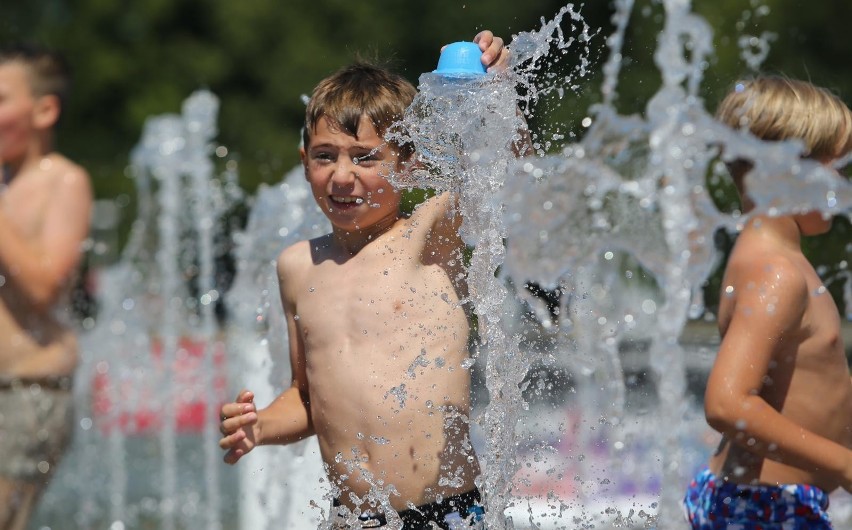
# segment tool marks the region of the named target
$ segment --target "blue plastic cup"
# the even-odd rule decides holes
[[[459,77],[484,75],[486,72],[486,67],[482,63],[481,59],[482,53],[478,44],[471,42],[457,42],[446,45],[440,55],[437,68],[433,73],[446,76]]]

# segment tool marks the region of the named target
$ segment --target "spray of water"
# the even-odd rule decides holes
[[[225,298],[231,317],[227,332],[230,356],[228,374],[241,374],[233,380],[239,387],[230,389],[229,395],[233,396],[244,387],[252,390],[259,406],[269,403],[283,390],[282,385],[291,379],[288,351],[288,336],[279,291],[275,264],[278,254],[290,244],[322,235],[331,229],[328,221],[316,205],[304,176],[303,168],[299,166],[291,171],[275,186],[261,186],[255,195],[245,230],[235,234],[236,276]],[[315,437],[286,447],[265,447],[239,463],[240,487],[239,528],[260,530],[278,528],[284,520],[292,528],[317,528],[320,523],[319,513],[308,508],[325,494],[321,486],[323,471]]]
[[[215,178],[211,142],[215,136],[218,99],[210,93],[202,90],[185,100],[181,114],[148,118],[141,142],[132,153],[131,168],[139,194],[138,218],[119,262],[100,273],[100,314],[95,326],[81,338],[89,354],[80,370],[85,388],[94,390],[94,411],[82,403],[83,422],[94,416],[95,426],[81,443],[97,449],[82,466],[94,469],[108,455],[109,528],[132,527],[156,513],[162,529],[185,527],[221,528],[220,461],[217,448],[218,405],[223,399],[220,369],[213,367],[222,357],[219,326],[214,310],[219,294],[214,279],[218,221],[240,195],[234,173]],[[159,460],[156,491],[139,503],[138,490],[152,471],[143,468],[145,459],[137,459],[142,445]],[[194,420],[201,435],[182,453],[186,437],[182,434]],[[93,509],[85,515],[96,521],[105,517]],[[101,447],[100,433],[107,433],[107,448]],[[198,484],[186,484],[187,476],[197,477]]]
[[[480,487],[486,495],[489,529],[515,528],[503,515],[518,481],[519,421],[528,407],[522,394],[531,364],[565,365],[586,379],[577,384],[584,410],[595,410],[596,421],[566,426],[579,432],[586,445],[618,452],[635,440],[637,426],[623,420],[626,400],[618,343],[640,328],[651,342],[651,363],[666,429],[643,417],[644,429],[666,434],[659,447],[648,449],[647,460],[659,460],[662,478],[658,528],[678,528],[678,501],[685,481],[680,442],[684,414],[684,353],[677,342],[686,320],[702,311],[698,288],[716,264],[711,235],[719,228],[734,230],[745,218],[718,212],[707,191],[706,179],[728,160],[745,158],[756,161],[747,185],[757,191],[755,212],[773,215],[818,209],[828,214],[846,214],[852,207],[852,187],[823,166],[800,158],[802,147],[795,142],[769,144],[719,125],[703,108],[697,92],[713,46],[709,26],[691,12],[687,0],[662,0],[667,17],[655,56],[664,83],[641,116],[620,116],[615,110],[622,47],[633,0],[617,0],[602,87],[602,104],[590,109],[591,125],[581,141],[565,146],[558,155],[545,155],[561,138],[537,138],[532,147],[537,155],[516,160],[514,151],[524,126],[515,89],[520,86],[526,114],[543,95],[569,93],[591,69],[589,46],[594,34],[570,5],[539,29],[513,37],[511,71],[478,79],[450,79],[427,73],[420,78],[420,94],[391,139],[414,142],[424,169],[411,175],[391,178],[397,186],[429,188],[456,193],[464,240],[474,249],[469,265],[469,302],[477,316],[481,344],[476,359],[485,373],[489,405],[476,421],[487,437]],[[162,511],[162,528],[189,527],[219,528],[217,478],[216,433],[205,427],[201,465],[205,485],[182,497],[174,400],[179,389],[167,373],[183,354],[179,339],[189,334],[209,346],[219,332],[210,304],[218,297],[211,277],[215,221],[233,200],[234,178],[217,187],[209,160],[217,103],[210,93],[198,93],[186,103],[183,115],[152,118],[132,159],[141,213],[120,263],[103,274],[102,318],[84,340],[96,346],[81,372],[108,376],[103,420],[109,425],[109,518],[114,529],[134,524],[144,510]],[[286,376],[272,360],[286,345],[272,260],[287,243],[323,232],[318,212],[309,212],[310,194],[297,190],[293,178],[259,196],[247,231],[238,237],[238,277],[227,301],[247,344],[259,346],[245,361],[258,369],[271,397]],[[145,407],[161,412],[162,423],[156,432],[161,456],[159,501],[134,507],[128,501],[127,431],[140,430]],[[530,281],[561,292],[560,307],[552,313],[527,295],[533,309],[558,336],[551,350],[527,350],[515,330],[518,309],[510,304],[507,280],[518,286]],[[243,527],[269,528],[280,514],[271,508],[277,493],[273,474],[253,469],[243,483],[265,484],[254,493],[265,498],[252,506],[265,517],[243,521]],[[656,296],[621,297],[627,273],[652,277]],[[570,53],[581,58],[567,77],[539,76],[546,64]],[[215,402],[211,351],[203,350],[202,394],[207,405]],[[646,524],[650,514],[603,512],[604,519],[613,525]],[[745,61],[759,66],[764,38],[750,37],[742,54]],[[83,500],[81,527],[98,518],[93,502]],[[585,528],[601,518],[588,510],[572,523]],[[161,345],[160,372],[152,368],[149,354],[155,342]],[[562,514],[570,510],[553,490],[544,496]],[[198,272],[191,293],[183,274],[190,262]],[[139,380],[156,381],[157,395],[143,394]],[[598,490],[580,475],[580,494],[594,495]],[[839,266],[835,279],[849,278],[849,271]],[[191,233],[197,244],[185,245],[185,235]],[[601,471],[579,465],[580,474]],[[247,372],[244,363],[229,373]],[[542,441],[541,454],[553,448]]]
[[[850,184],[819,164],[801,159],[802,147],[796,143],[764,143],[743,132],[731,130],[715,122],[700,103],[698,89],[712,49],[712,33],[704,20],[691,13],[688,0],[663,0],[666,18],[654,57],[664,84],[648,103],[644,116],[619,116],[610,104],[617,87],[621,45],[632,2],[618,2],[615,18],[616,32],[608,41],[613,50],[605,68],[604,103],[592,109],[594,118],[582,142],[566,146],[561,154],[523,162],[517,179],[509,179],[504,190],[509,222],[506,274],[517,282],[532,281],[570,293],[562,299],[563,330],[580,335],[579,345],[610,359],[607,376],[618,378],[617,353],[610,346],[623,340],[625,316],[640,313],[637,308],[612,308],[600,303],[621,287],[617,275],[594,273],[594,284],[603,296],[594,296],[583,282],[583,271],[606,271],[614,253],[625,253],[652,275],[661,294],[661,302],[650,308],[654,318],[649,320],[650,361],[659,397],[659,415],[670,428],[661,429],[662,483],[657,528],[678,528],[681,523],[679,504],[686,478],[681,453],[685,410],[685,355],[678,341],[688,318],[703,311],[698,289],[717,263],[711,237],[718,228],[734,229],[744,219],[719,213],[707,192],[707,176],[725,161],[741,158],[757,161],[746,185],[758,195],[756,213],[776,215],[820,209],[828,215],[850,211]],[[613,390],[610,424],[619,424],[619,405],[623,391],[616,382]]]
[[[504,313],[509,290],[496,276],[504,260],[506,230],[499,198],[516,151],[524,152],[523,136],[526,126],[518,106],[517,83],[526,85],[526,98],[532,101],[551,88],[538,86],[530,82],[544,55],[552,50],[561,55],[589,40],[588,26],[582,24],[581,38],[565,38],[560,23],[567,13],[575,23],[583,21],[578,12],[567,6],[551,22],[544,22],[540,31],[519,36],[513,40],[513,66],[527,74],[518,76],[514,68],[505,73],[482,77],[446,77],[432,72],[420,76],[417,96],[400,124],[389,133],[390,140],[413,143],[419,162],[426,168],[411,175],[397,176],[391,180],[396,186],[412,186],[454,193],[458,198],[458,214],[464,216],[460,235],[473,250],[467,270],[468,300],[477,317],[479,337],[479,362],[483,362],[489,405],[477,422],[484,432],[487,446],[483,459],[483,473],[477,485],[485,495],[487,528],[513,528],[512,521],[506,521],[502,513],[511,499],[513,479],[518,467],[514,452],[519,418],[526,406],[520,389],[532,359],[520,352],[519,337],[508,332],[505,320],[515,318]],[[581,59],[578,71],[582,76],[587,72],[588,62]]]

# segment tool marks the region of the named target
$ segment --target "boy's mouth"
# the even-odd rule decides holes
[[[364,199],[360,197],[346,196],[334,195],[330,195],[331,201],[337,204],[344,205],[354,204],[357,205],[364,203]]]

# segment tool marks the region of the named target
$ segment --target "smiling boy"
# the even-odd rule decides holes
[[[401,194],[388,182],[388,175],[407,171],[413,156],[410,146],[388,144],[382,137],[393,122],[401,118],[417,92],[405,79],[368,64],[355,64],[322,81],[315,89],[307,109],[302,160],[315,200],[334,227],[330,234],[286,248],[278,258],[278,272],[289,337],[292,384],[270,406],[257,411],[251,392],[242,391],[234,403],[224,404],[221,447],[227,450],[225,462],[234,463],[258,444],[286,444],[316,433],[334,496],[331,523],[338,528],[380,527],[388,524],[406,529],[441,528],[480,527],[483,511],[475,482],[480,469],[469,438],[470,380],[468,352],[469,324],[461,302],[465,292],[459,216],[453,214],[454,198],[448,193],[428,199],[407,216],[400,211]],[[483,51],[483,64],[504,68],[507,58],[501,40],[484,31],[474,39]]]

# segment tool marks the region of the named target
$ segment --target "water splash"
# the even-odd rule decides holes
[[[772,41],[776,40],[778,36],[774,32],[764,31],[757,35],[744,32],[748,24],[758,25],[760,19],[768,15],[772,9],[767,5],[763,4],[758,0],[751,0],[751,9],[744,10],[740,19],[736,24],[736,29],[742,33],[737,40],[737,44],[740,50],[740,57],[748,68],[754,72],[758,72],[761,66],[768,56]]]
[[[324,234],[330,230],[329,222],[315,204],[300,165],[286,174],[281,182],[273,186],[261,185],[255,194],[245,229],[234,235],[236,268],[234,281],[225,298],[230,317],[227,333],[230,353],[228,373],[241,375],[229,391],[231,397],[244,387],[253,390],[258,407],[270,403],[283,390],[282,385],[291,379],[288,349],[288,334],[279,293],[276,260],[281,251],[292,243]],[[240,529],[270,529],[279,527],[282,520],[295,528],[316,528],[320,523],[319,511],[306,510],[313,500],[323,497],[322,484],[323,472],[316,439],[312,438],[286,447],[265,447],[239,463],[240,483]]]
[[[222,215],[241,197],[234,172],[216,177],[211,159],[219,100],[207,91],[193,93],[184,103],[181,115],[161,115],[147,119],[142,139],[132,153],[130,170],[138,189],[138,216],[119,262],[100,272],[100,312],[93,329],[80,338],[89,353],[80,369],[85,390],[94,392],[92,411],[84,401],[78,407],[96,421],[85,444],[100,448],[96,433],[106,433],[108,442],[82,466],[103,473],[100,463],[108,456],[109,519],[114,527],[138,525],[138,521],[159,512],[160,527],[167,530],[187,525],[214,529],[221,528],[220,459],[217,450],[218,405],[223,398],[221,331],[214,310],[218,295],[214,262],[223,251],[217,247]],[[160,459],[156,490],[142,500],[136,498],[150,470],[138,468],[146,461],[135,452],[143,445]],[[193,451],[180,449],[182,433],[191,431],[201,436]],[[199,471],[197,484],[188,485],[180,470],[188,464]],[[103,517],[92,509],[91,518]],[[128,462],[132,450],[136,456]]]
[[[509,501],[518,464],[513,453],[517,440],[516,426],[525,407],[521,386],[533,357],[519,351],[519,337],[508,332],[505,322],[518,316],[504,314],[509,291],[495,276],[504,259],[506,230],[499,196],[515,152],[528,150],[525,140],[526,125],[518,106],[517,84],[525,85],[527,102],[534,101],[550,88],[529,82],[540,66],[539,61],[548,53],[564,54],[575,45],[587,45],[589,32],[579,13],[566,5],[551,22],[543,22],[542,30],[517,36],[512,43],[512,64],[517,70],[479,77],[447,77],[432,73],[421,74],[417,96],[402,120],[388,135],[392,141],[413,143],[420,163],[427,168],[410,175],[391,176],[395,186],[413,186],[454,193],[458,197],[457,209],[463,220],[460,231],[463,240],[474,249],[467,269],[468,299],[477,317],[480,363],[484,362],[485,383],[489,394],[489,404],[477,421],[485,434],[487,448],[483,458],[483,472],[477,483],[485,498],[487,528],[515,528],[502,514]],[[582,26],[578,40],[572,34],[566,39],[560,24],[566,14]],[[577,73],[584,76],[588,71],[588,49],[584,47]]]
[[[664,84],[648,103],[644,116],[619,116],[610,104],[616,87],[621,45],[632,1],[617,3],[616,34],[607,41],[613,48],[605,70],[604,104],[592,108],[594,119],[582,142],[566,146],[561,154],[522,162],[517,179],[509,179],[504,190],[509,222],[506,274],[518,283],[531,280],[573,295],[562,297],[562,315],[602,315],[581,327],[574,322],[563,323],[564,331],[579,332],[580,344],[613,361],[619,357],[607,345],[624,340],[624,329],[611,323],[632,309],[596,304],[595,299],[607,300],[622,287],[617,275],[607,275],[607,255],[626,253],[653,276],[662,298],[648,321],[647,336],[651,340],[650,359],[660,401],[659,414],[668,424],[662,444],[662,486],[657,528],[677,528],[680,522],[679,503],[687,476],[681,459],[685,404],[685,356],[678,340],[689,316],[702,313],[699,289],[718,261],[712,242],[713,233],[720,228],[732,230],[745,219],[719,213],[707,191],[706,177],[723,162],[742,158],[756,161],[748,179],[749,190],[757,190],[755,214],[779,215],[817,209],[829,214],[847,213],[852,203],[851,186],[821,164],[801,159],[802,147],[797,142],[765,143],[747,134],[719,125],[703,108],[697,94],[712,48],[712,32],[704,20],[691,13],[688,0],[663,0],[666,18],[654,57]],[[591,270],[603,297],[588,296],[582,272]],[[614,363],[608,373],[619,372]],[[615,387],[616,398],[624,393]]]

